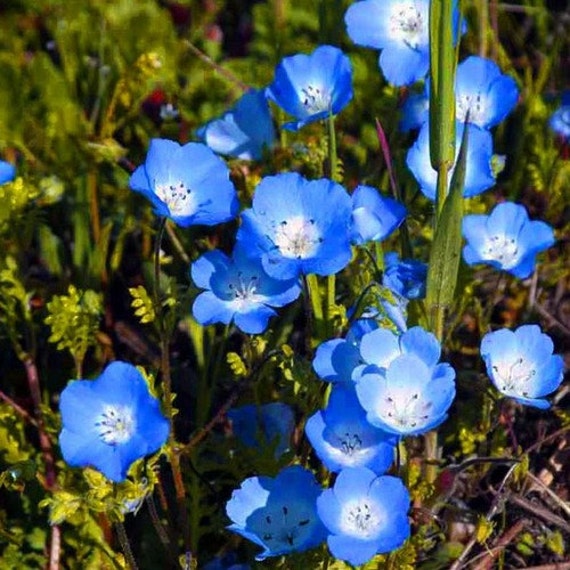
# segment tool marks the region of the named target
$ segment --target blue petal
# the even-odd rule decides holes
[[[468,141],[464,189],[463,196],[470,197],[477,195],[486,190],[495,184],[495,178],[491,166],[491,162],[493,151],[492,137],[491,133],[474,125],[468,125]],[[463,128],[458,128],[456,146],[458,152],[459,150]]]
[[[402,353],[407,353],[415,355],[423,361],[427,366],[431,367],[436,365],[441,355],[441,345],[435,336],[418,325],[410,329],[403,334],[400,339],[400,343],[402,348]]]
[[[275,316],[276,315],[275,311],[270,308],[260,304],[244,312],[237,312],[234,319],[236,326],[245,333],[252,334],[259,334],[265,331],[270,317]]]
[[[327,538],[327,543],[330,550],[334,557],[347,562],[354,566],[359,566],[371,560],[377,553],[377,546],[375,541],[365,540],[343,535],[332,535]]]
[[[0,160],[0,185],[11,181],[16,177],[16,171],[15,167],[11,163]]]
[[[401,109],[402,117],[399,123],[399,129],[404,132],[407,132],[421,127],[428,120],[429,112],[429,97],[427,97],[425,93],[409,95]]]
[[[390,38],[389,27],[389,19],[394,3],[390,0],[364,0],[350,5],[344,16],[347,32],[353,42],[359,45],[372,48],[381,49],[394,41]]]
[[[374,364],[380,368],[387,368],[394,359],[401,354],[401,351],[398,337],[391,331],[387,329],[378,329],[362,336],[360,345],[360,353],[365,362],[369,364]]]
[[[401,44],[391,44],[383,50],[379,58],[379,65],[383,72],[385,77],[390,84],[397,86],[402,86],[409,85],[425,77],[429,68],[429,56],[428,45],[421,46],[417,49],[413,49],[403,43]]]
[[[527,212],[524,206],[509,202],[503,202],[496,205],[488,217],[487,226],[489,235],[503,235],[507,237],[511,237],[517,239],[520,232],[524,225],[529,221]]]
[[[235,524],[245,528],[247,519],[254,511],[265,506],[267,502],[274,485],[274,480],[268,477],[261,476],[259,477],[251,477],[243,481],[239,489],[233,491],[232,495],[226,506],[226,514]]]
[[[235,314],[235,310],[231,307],[229,302],[223,300],[210,291],[205,291],[197,296],[193,304],[192,313],[196,321],[202,325],[210,325],[218,323],[229,324]]]
[[[211,280],[213,275],[217,272],[227,273],[229,270],[230,261],[226,255],[219,250],[213,250],[204,254],[193,263],[191,267],[191,276],[196,286],[205,289],[212,289]]]

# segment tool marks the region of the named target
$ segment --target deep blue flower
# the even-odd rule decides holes
[[[482,263],[490,265],[497,269],[505,271],[519,278],[526,278],[534,271],[535,263],[535,257],[538,253],[547,249],[555,243],[553,231],[549,225],[541,221],[530,221],[525,207],[511,202],[504,202],[496,205],[490,215],[469,215],[464,217],[462,231],[467,243],[463,250],[463,256],[466,263],[470,265]]]
[[[327,45],[321,45],[311,55],[299,54],[284,58],[277,66],[273,83],[268,87],[267,96],[297,120],[284,124],[283,128],[290,130],[297,130],[312,122],[327,118],[330,114],[336,115],[349,103],[353,96],[352,85],[352,69],[349,58],[338,48]]]
[[[0,185],[14,180],[16,173],[15,167],[11,163],[0,160]]]
[[[542,398],[558,388],[563,379],[564,362],[560,355],[553,355],[553,343],[549,336],[542,333],[538,325],[522,325],[514,331],[503,329],[486,334],[481,341],[481,355],[485,362],[488,376],[499,391],[506,396],[514,399],[519,403],[543,409],[550,408],[549,402]]]
[[[192,310],[195,319],[202,325],[218,323],[228,324],[233,320],[236,326],[245,333],[256,334],[263,332],[266,328],[270,317],[277,314],[271,307],[282,307],[299,297],[300,289],[297,279],[277,280],[267,275],[258,259],[247,257],[241,248],[237,247],[234,251],[232,258],[228,258],[225,254],[218,250],[209,251],[192,264],[191,275],[195,285],[207,290],[196,296]]]
[[[553,113],[549,120],[550,128],[561,137],[565,140],[570,140],[570,90],[563,93],[561,106]]]
[[[429,65],[429,0],[361,0],[351,5],[345,15],[348,36],[358,45],[382,50],[379,60],[379,65],[389,83],[397,86],[408,85],[426,76]],[[459,21],[459,13],[456,0],[454,0],[453,33],[456,38]]]
[[[308,419],[305,428],[306,435],[318,456],[329,471],[337,472],[346,467],[366,467],[378,474],[384,474],[393,462],[396,441],[395,437],[369,424],[366,419],[366,413],[359,402],[352,384],[338,384],[333,387],[326,408],[317,412]]]
[[[269,275],[278,279],[291,279],[303,274],[331,275],[343,269],[350,262],[351,254],[349,235],[349,225],[351,217],[351,199],[343,187],[327,179],[308,181],[296,173],[284,173],[264,178],[257,187],[253,199],[253,208],[242,213],[242,224],[237,233],[237,241],[251,257],[260,257],[265,270]]]
[[[214,225],[232,219],[237,213],[239,205],[235,189],[229,178],[229,171],[222,159],[217,156],[205,145],[198,143],[188,143],[182,146],[174,141],[163,139],[152,139],[150,144],[145,163],[137,168],[131,176],[129,184],[132,189],[142,194],[151,201],[155,213],[160,216],[166,216],[182,227],[193,225]]]
[[[333,488],[325,490],[317,500],[318,514],[330,533],[327,539],[328,547],[334,557],[348,562],[354,566],[365,564],[376,555],[390,552],[401,546],[410,535],[410,526],[407,515],[410,504],[409,493],[400,479],[389,476],[379,476],[368,468],[345,468],[338,476]]]
[[[458,65],[456,79],[456,117],[458,121],[464,123],[468,118],[470,123],[484,129],[489,129],[502,121],[510,113],[517,103],[519,91],[515,81],[512,77],[501,73],[500,69],[493,61],[476,56],[470,56]],[[421,127],[429,119],[429,83],[427,83],[423,94],[410,96],[407,100],[402,109],[403,116],[400,125],[401,130],[405,131]]]
[[[243,564],[238,562],[237,556],[234,552],[230,552],[221,556],[217,556],[203,567],[203,570],[251,570],[251,566],[248,564]]]
[[[370,241],[382,241],[394,231],[403,221],[406,215],[406,208],[399,202],[393,199],[382,196],[376,188],[362,185],[357,187],[352,195],[352,224],[351,228],[352,242],[357,245]]]
[[[272,119],[264,90],[249,90],[237,102],[234,107],[220,117],[211,121],[199,129],[196,134],[207,146],[217,153],[247,160],[257,160],[261,158],[264,148],[270,149],[275,141],[275,132]]]
[[[426,296],[426,283],[428,268],[427,264],[413,259],[400,260],[398,254],[394,252],[390,252],[385,255],[385,270],[383,276],[383,284],[403,297],[407,299],[420,299]]]
[[[491,166],[491,162],[493,154],[493,145],[491,133],[469,123],[468,142],[464,190],[463,197],[470,197],[481,193],[495,184],[495,178]],[[436,200],[437,171],[432,168],[430,160],[429,147],[429,123],[425,123],[422,127],[417,140],[407,153],[406,163],[416,179],[423,194],[431,200]],[[456,123],[456,160],[459,153],[464,127],[464,123]],[[455,166],[449,171],[448,182],[448,188],[451,181]]]
[[[228,417],[231,421],[234,434],[245,446],[258,449],[276,444],[275,451],[275,458],[279,457],[289,449],[291,436],[295,426],[293,410],[286,403],[275,402],[259,406],[253,405],[247,405],[229,410]]]
[[[115,482],[123,481],[127,476],[128,469],[134,461],[157,451],[167,440],[170,422],[161,413],[159,401],[149,392],[149,388],[141,373],[133,366],[125,362],[115,361],[108,365],[102,374],[95,380],[77,380],[70,382],[60,395],[60,406],[63,428],[58,438],[64,459],[69,465],[76,467],[93,467],[100,471],[109,479]]]
[[[233,524],[227,528],[260,546],[264,550],[255,558],[258,560],[306,550],[315,547],[325,540],[326,532],[316,512],[316,500],[321,490],[312,473],[298,465],[282,469],[275,479],[266,476],[252,477],[244,480],[240,488],[234,491],[226,506],[226,512]]]

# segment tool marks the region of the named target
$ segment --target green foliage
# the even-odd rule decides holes
[[[102,312],[102,297],[92,290],[80,291],[70,284],[67,295],[55,295],[47,305],[49,314],[44,321],[51,328],[51,334],[48,340],[56,344],[58,350],[68,349],[76,363],[82,363],[89,348],[97,343],[96,337]]]

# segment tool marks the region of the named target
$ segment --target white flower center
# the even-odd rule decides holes
[[[376,535],[378,529],[383,521],[374,504],[370,504],[365,497],[345,504],[342,510],[341,523],[342,530],[345,534],[359,538],[367,538]]]
[[[518,246],[514,238],[503,235],[496,235],[491,237],[490,237],[483,252],[486,258],[487,259],[497,261],[506,269],[511,268],[518,264],[519,256]]]
[[[313,219],[308,220],[301,216],[298,216],[287,220],[283,220],[276,229],[274,243],[284,257],[291,258],[303,259],[311,257],[315,252],[320,243],[323,241]]]
[[[515,361],[505,362],[500,362],[492,366],[496,383],[500,390],[505,394],[510,395],[527,397],[529,390],[529,384],[536,374],[533,363],[527,361],[522,357],[518,357]]]
[[[301,89],[302,94],[301,99],[303,105],[308,114],[313,115],[324,111],[328,111],[331,106],[331,96],[321,87],[312,85],[308,85]]]
[[[432,406],[432,402],[421,397],[418,392],[412,392],[404,388],[387,396],[384,401],[385,407],[381,410],[379,414],[387,424],[400,431],[403,428],[407,430],[421,428],[428,423]]]
[[[417,49],[421,44],[425,43],[426,29],[427,22],[424,19],[423,15],[417,8],[414,1],[406,1],[394,4],[390,18],[389,28],[391,38],[402,41],[412,49]]]
[[[233,304],[237,311],[262,301],[265,297],[257,293],[257,290],[260,285],[260,281],[258,276],[254,275],[249,276],[249,278],[244,278],[243,272],[239,271],[237,274],[236,278],[229,282],[228,287],[230,291],[230,295],[234,295]]]
[[[457,120],[464,123],[467,119],[467,115],[469,114],[469,122],[476,125],[481,126],[484,124],[484,118],[486,110],[485,99],[480,93],[472,94],[473,95],[465,94],[457,97],[456,104],[456,108]]]
[[[346,432],[340,439],[340,447],[342,451],[345,455],[351,456],[354,454],[359,452],[362,448],[362,440],[358,434]]]
[[[181,180],[170,184],[157,184],[155,181],[155,193],[160,200],[166,204],[171,215],[176,216],[188,216],[193,214],[196,210],[196,206],[192,192]]]
[[[136,423],[133,415],[133,411],[129,406],[113,405],[106,405],[103,409],[95,424],[97,428],[100,439],[106,444],[111,445],[123,444],[131,438],[136,428]]]

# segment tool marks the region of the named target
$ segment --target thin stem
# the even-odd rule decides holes
[[[37,428],[38,427],[38,422],[24,409],[20,406],[6,394],[2,391],[0,391],[0,400],[2,400],[15,410],[18,415],[19,415],[26,421]]]
[[[321,295],[317,276],[313,274],[305,276],[306,284],[306,288],[309,298],[313,316],[314,318],[316,333],[319,339],[323,340],[326,333],[326,325],[324,318]]]
[[[138,570],[138,567],[134,558],[132,551],[125,528],[122,522],[118,522],[120,523],[116,523],[117,536],[119,541],[127,563],[130,570]]]
[[[167,222],[166,227],[166,231],[170,240],[176,251],[184,263],[190,264],[191,260],[184,250],[183,246],[178,237],[175,230],[172,226],[172,224]]]
[[[153,290],[155,306],[155,311],[160,311],[161,304],[160,297],[160,257],[161,245],[167,221],[167,217],[161,217],[159,220],[159,226],[154,249],[154,288]]]
[[[336,140],[335,121],[335,117],[330,110],[327,122],[328,142],[328,150],[329,172],[330,179],[339,183],[338,170],[337,145]]]

